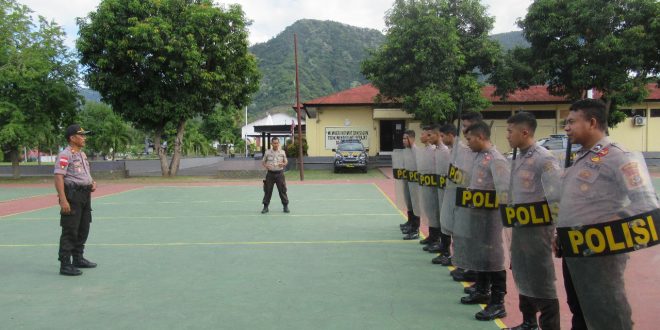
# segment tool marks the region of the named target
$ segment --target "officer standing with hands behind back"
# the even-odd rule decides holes
[[[73,124],[67,128],[65,136],[70,146],[59,153],[54,171],[54,181],[59,201],[61,218],[60,223],[62,230],[59,247],[60,275],[74,276],[83,274],[78,268],[93,268],[98,265],[83,257],[84,247],[87,240],[92,219],[91,212],[91,192],[96,191],[96,182],[92,180],[89,164],[85,154],[81,149],[85,146],[86,136],[92,132],[86,131],[77,124]]]
[[[284,173],[284,168],[288,165],[288,160],[284,151],[280,149],[280,143],[279,138],[275,137],[271,139],[271,146],[273,147],[265,152],[262,162],[262,166],[268,170],[264,183],[264,190],[265,194],[263,200],[263,209],[261,213],[264,214],[269,212],[268,208],[271,198],[274,185],[277,185],[278,192],[283,206],[283,211],[289,214],[287,190]]]

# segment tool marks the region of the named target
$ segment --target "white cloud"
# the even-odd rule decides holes
[[[297,20],[305,18],[336,21],[355,26],[373,28],[381,31],[385,28],[384,20],[385,12],[393,6],[394,0],[245,0],[214,0],[218,3],[237,3],[242,5],[247,17],[253,21],[250,27],[250,40],[251,44],[268,41]],[[18,0],[33,10],[38,15],[44,16],[62,26],[67,34],[67,43],[68,47],[74,47],[77,31],[76,18],[85,16],[91,11],[95,10],[101,0]],[[515,23],[516,19],[525,15],[531,0],[482,0],[484,4],[488,6],[490,15],[497,16],[493,33],[507,32],[518,29]]]

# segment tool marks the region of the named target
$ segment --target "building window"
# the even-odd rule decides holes
[[[644,109],[621,109],[618,111],[620,111],[626,114],[626,116],[630,118],[638,116],[646,117],[646,110]]]
[[[556,111],[552,110],[547,110],[545,111],[530,111],[536,118],[537,119],[556,119]]]
[[[651,109],[650,112],[651,117],[660,117],[660,109]]]
[[[484,120],[492,120],[503,119],[507,119],[511,116],[511,112],[509,111],[482,111],[481,113],[482,115]]]

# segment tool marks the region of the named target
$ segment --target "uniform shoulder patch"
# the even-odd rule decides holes
[[[61,155],[59,158],[59,166],[63,169],[67,167],[69,163],[69,159],[68,156],[64,155]]]
[[[631,161],[621,166],[620,169],[624,179],[626,186],[629,190],[636,189],[641,187],[645,184],[643,175],[642,175],[638,161]]]

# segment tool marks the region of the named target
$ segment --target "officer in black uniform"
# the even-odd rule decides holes
[[[91,210],[91,192],[96,191],[96,183],[91,177],[89,164],[85,154],[81,149],[85,146],[86,137],[90,132],[75,124],[68,127],[65,134],[69,146],[58,155],[54,171],[54,181],[59,201],[61,218],[60,223],[62,230],[59,248],[60,274],[72,276],[83,274],[78,268],[93,268],[98,265],[83,257],[84,247],[87,240],[92,219]]]

